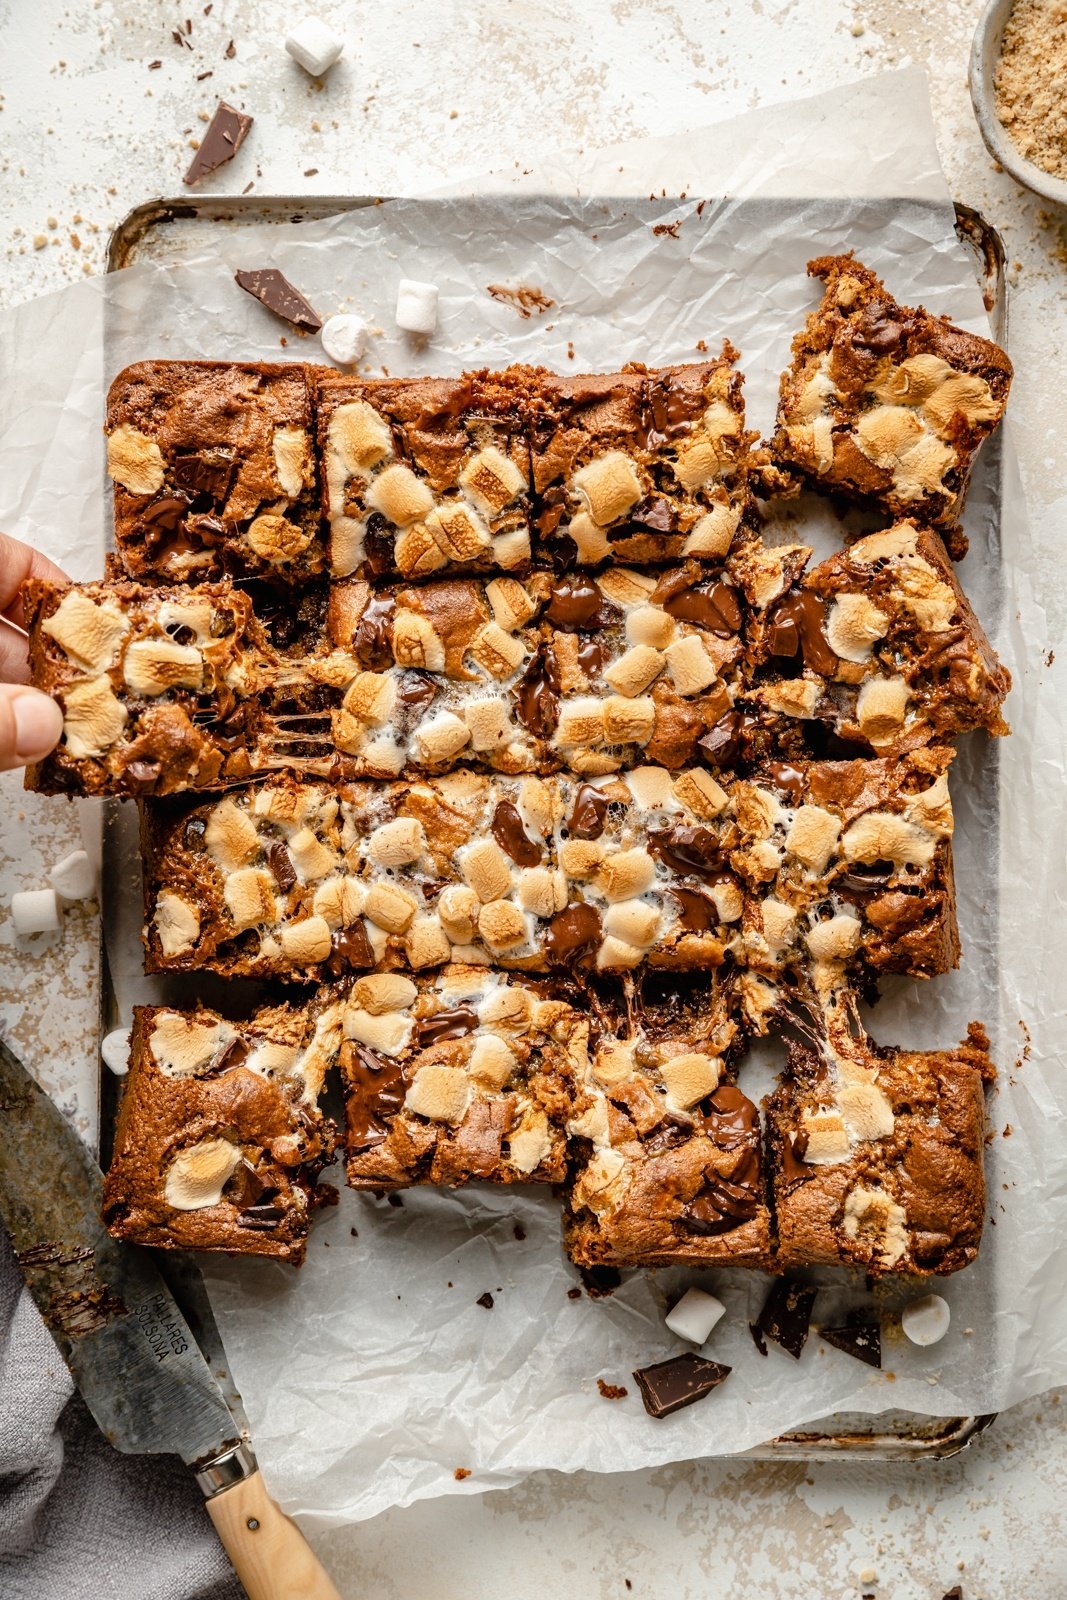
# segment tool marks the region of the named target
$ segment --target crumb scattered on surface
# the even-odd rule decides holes
[[[512,306],[524,320],[535,314],[540,315],[555,305],[555,301],[549,297],[538,287],[525,285],[511,286],[500,284],[491,284],[486,286],[486,291],[493,299]]]
[[[1022,155],[1047,173],[1067,180],[1067,95],[1063,92],[1067,71],[1067,0],[1017,0],[1007,23],[995,75],[995,101],[997,116]]]
[[[601,1397],[610,1400],[615,1400],[627,1397],[628,1389],[624,1386],[607,1383],[603,1378],[597,1378],[597,1386]]]
[[[493,1309],[495,1301],[491,1292],[487,1291],[477,1298],[476,1304],[485,1309]]]
[[[454,1479],[457,1481],[463,1481],[467,1479],[471,1476],[471,1469],[463,1467],[456,1467],[454,1470]]]

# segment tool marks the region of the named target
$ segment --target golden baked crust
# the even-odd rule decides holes
[[[1013,374],[1009,358],[997,345],[924,311],[898,305],[876,274],[849,255],[820,257],[808,263],[808,274],[825,280],[824,298],[793,342],[793,365],[782,375],[776,428],[770,441],[766,488],[777,493],[793,468],[818,487],[873,502],[891,517],[913,516],[953,532],[953,554],[964,554],[967,542],[955,531],[977,449],[1003,416]]]

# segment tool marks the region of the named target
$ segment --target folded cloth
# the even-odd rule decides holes
[[[242,1600],[243,1592],[215,1535],[192,1476],[176,1457],[125,1456],[108,1445],[74,1388],[68,1372],[23,1283],[7,1237],[0,1233],[0,1592],[5,1600],[182,1600]]]

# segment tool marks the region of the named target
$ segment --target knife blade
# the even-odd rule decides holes
[[[267,1496],[246,1431],[231,1411],[178,1305],[148,1251],[114,1240],[100,1222],[104,1176],[81,1139],[4,1041],[0,1039],[0,1108],[6,1137],[0,1142],[0,1213],[31,1294],[95,1420],[113,1445],[125,1453],[176,1453],[194,1469],[214,1523],[251,1600],[341,1600],[299,1531]]]

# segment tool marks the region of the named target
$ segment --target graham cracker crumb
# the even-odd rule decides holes
[[[1022,155],[1046,172],[1067,180],[1067,102],[1062,89],[1067,70],[1067,0],[1017,0],[1005,28],[1001,52],[995,75],[995,100],[997,115]]]

